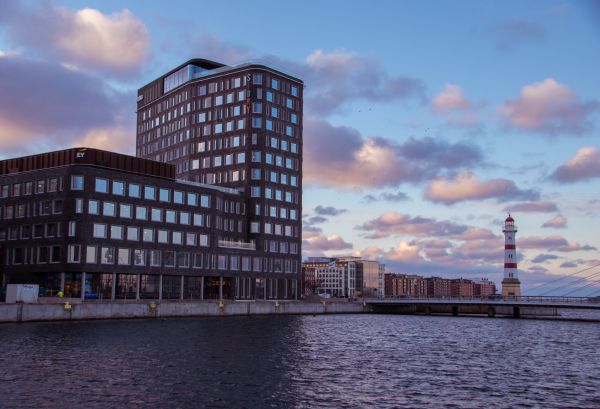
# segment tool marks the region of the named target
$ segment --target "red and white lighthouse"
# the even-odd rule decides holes
[[[509,214],[505,221],[503,231],[505,236],[504,267],[504,277],[502,283],[502,295],[506,298],[520,297],[520,282],[518,278],[516,247],[516,237],[517,229],[514,223],[513,217]]]

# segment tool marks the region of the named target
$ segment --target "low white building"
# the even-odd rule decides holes
[[[356,265],[353,261],[342,265],[337,265],[331,262],[328,266],[316,268],[316,291],[318,294],[322,294],[326,293],[333,297],[352,297],[355,295],[356,287]]]

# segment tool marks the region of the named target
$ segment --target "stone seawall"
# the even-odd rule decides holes
[[[58,321],[72,320],[113,319],[215,316],[298,314],[336,314],[368,312],[369,308],[360,303],[344,302],[312,302],[290,301],[266,302],[222,301],[224,303],[204,301],[187,302],[183,301],[169,302],[99,302],[69,303],[66,307],[63,303],[47,304],[0,304],[0,322]]]

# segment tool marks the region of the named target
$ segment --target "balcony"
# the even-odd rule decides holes
[[[246,242],[237,241],[219,240],[218,243],[218,247],[223,248],[230,248],[248,250],[256,250],[256,244],[253,242],[246,243]]]

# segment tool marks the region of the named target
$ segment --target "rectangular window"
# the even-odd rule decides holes
[[[139,229],[138,227],[128,226],[127,229],[127,240],[132,241],[138,241],[139,239]]]
[[[96,178],[95,181],[95,191],[99,193],[108,193],[108,179]]]
[[[124,218],[131,219],[132,215],[132,206],[128,204],[125,204],[121,203],[120,205],[120,209],[119,214],[121,218]]]
[[[119,181],[113,181],[112,186],[112,191],[114,195],[124,196],[125,194],[125,182]]]
[[[115,249],[111,247],[102,247],[101,250],[101,264],[114,264],[114,251]]]
[[[297,97],[298,95],[298,87],[293,85],[291,87],[291,95]]]
[[[169,223],[175,223],[177,222],[176,217],[176,211],[172,210],[166,210],[166,222]]]
[[[122,240],[123,238],[123,226],[119,225],[111,225],[111,239]]]
[[[169,189],[161,188],[159,190],[159,201],[164,202],[170,202],[170,191]]]
[[[188,193],[187,195],[187,199],[188,205],[193,206],[197,206],[198,204],[198,198],[197,194],[193,193]]]
[[[71,237],[75,237],[76,233],[76,221],[69,221],[68,228],[68,236]]]
[[[186,245],[191,246],[196,246],[196,234],[194,233],[186,233]]]
[[[143,241],[146,242],[153,242],[154,240],[154,230],[151,228],[143,228]]]
[[[177,263],[178,267],[184,268],[188,268],[189,266],[189,253],[185,252],[178,252],[177,255]]]
[[[193,222],[194,226],[198,226],[203,227],[204,225],[203,220],[204,218],[202,214],[194,213],[193,218]]]
[[[173,251],[165,251],[164,254],[164,266],[167,267],[175,267],[175,252]]]
[[[151,220],[155,222],[162,222],[162,209],[158,208],[152,208],[151,211]]]
[[[128,191],[129,195],[129,197],[140,198],[141,196],[141,191],[140,186],[139,184],[131,183],[127,186],[129,187]]]
[[[161,265],[161,251],[159,250],[150,250],[150,266],[155,267],[160,267]]]
[[[166,230],[158,230],[158,243],[164,243],[168,244],[168,231]]]
[[[106,238],[106,232],[107,234],[106,228],[106,224],[97,223],[93,223],[93,237],[96,238]]]
[[[115,203],[111,202],[103,202],[103,216],[109,216],[113,217],[116,216],[116,208]]]
[[[145,250],[141,249],[134,249],[133,256],[133,264],[136,266],[145,266]]]
[[[201,207],[208,208],[210,207],[210,196],[205,195],[201,195],[201,201],[200,203]]]
[[[173,198],[174,203],[179,204],[184,204],[184,193],[180,191],[174,191]]]
[[[130,263],[130,249],[123,248],[119,248],[118,251],[118,265],[129,265]]]
[[[208,235],[204,234],[199,234],[198,236],[199,242],[199,246],[204,247],[208,247],[209,243],[208,242]]]
[[[147,220],[147,208],[142,206],[136,206],[136,219],[139,220]]]
[[[97,215],[99,214],[99,202],[96,200],[89,200],[88,203],[88,214]]]
[[[179,232],[176,231],[172,232],[172,244],[182,245],[182,232]]]
[[[145,186],[144,189],[144,198],[148,200],[156,200],[156,188],[152,186]]]
[[[80,256],[81,250],[81,246],[79,245],[71,244],[69,245],[68,246],[68,257],[67,262],[70,263],[80,263],[81,261]]]
[[[87,246],[86,251],[86,262],[90,264],[94,264],[97,263],[97,247],[95,246]]]
[[[82,175],[72,175],[71,178],[71,190],[83,190],[84,188],[84,176]]]
[[[190,223],[190,214],[187,212],[180,212],[180,224],[185,225],[189,225]]]

